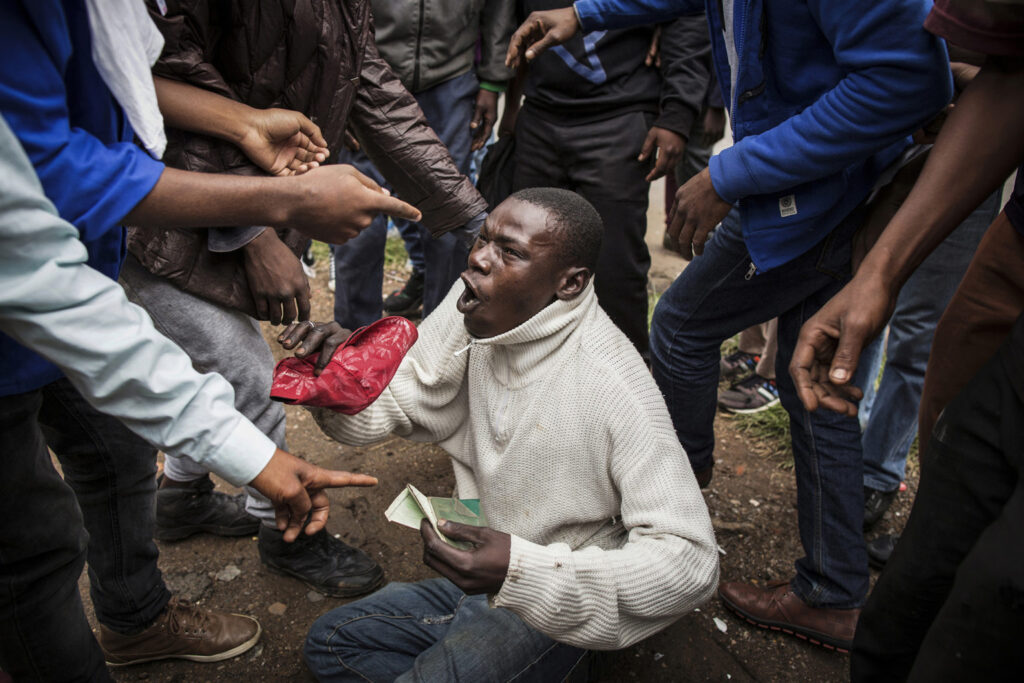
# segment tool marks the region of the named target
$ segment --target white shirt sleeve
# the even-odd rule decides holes
[[[197,374],[186,354],[156,330],[146,312],[128,301],[120,285],[86,265],[88,255],[75,227],[59,218],[53,205],[46,199],[32,167],[6,123],[0,118],[0,289],[0,330],[57,365],[90,403],[103,412],[119,418],[129,429],[169,454],[188,455],[235,485],[249,483],[265,466],[275,451],[274,443],[234,409],[234,390],[219,374]]]

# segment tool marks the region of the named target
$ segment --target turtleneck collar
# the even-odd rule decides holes
[[[580,295],[570,300],[557,299],[528,320],[511,330],[496,336],[482,339],[471,338],[469,345],[459,353],[478,346],[492,349],[492,364],[497,379],[511,386],[523,386],[544,373],[557,356],[557,352],[578,326],[580,321],[598,304],[592,280]]]

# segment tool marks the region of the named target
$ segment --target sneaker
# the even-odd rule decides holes
[[[882,518],[891,505],[899,490],[898,488],[892,491],[881,491],[865,486],[864,489],[864,517],[863,526],[864,530],[868,530],[875,526]]]
[[[328,277],[328,287],[329,291],[334,292],[336,289],[336,282],[335,259],[333,249],[329,254]]]
[[[808,605],[792,591],[788,581],[774,583],[764,587],[738,582],[721,583],[718,591],[719,597],[726,607],[748,622],[758,627],[782,632],[823,647],[845,653],[850,651],[861,609],[849,609],[818,608]]]
[[[760,360],[760,355],[751,354],[741,351],[736,351],[720,360],[720,371],[722,379],[734,379],[755,372],[756,367]]]
[[[164,610],[153,624],[138,634],[122,635],[100,624],[98,639],[108,666],[118,667],[164,659],[183,659],[200,662],[216,662],[237,656],[252,648],[260,638],[261,626],[254,618],[205,609],[173,597]]]
[[[425,271],[414,269],[404,287],[400,290],[392,293],[384,300],[383,309],[386,315],[407,316],[415,314],[422,306],[425,282]]]
[[[766,410],[778,404],[780,400],[775,380],[766,378],[755,373],[749,377],[734,384],[727,390],[720,392],[718,398],[718,405],[724,410],[738,414],[752,414]]]
[[[316,259],[313,251],[312,242],[310,242],[300,259],[303,271],[306,276],[311,279],[315,277],[316,273],[315,268]]]
[[[884,569],[899,539],[899,535],[889,534],[884,534],[866,543],[866,548],[870,567],[880,570]]]
[[[382,568],[360,550],[350,546],[332,536],[324,529],[311,536],[301,533],[293,543],[284,542],[282,531],[261,524],[259,531],[258,549],[261,560],[272,572],[296,578],[318,592],[333,597],[353,597],[371,592],[383,583],[384,575]]]
[[[231,537],[256,535],[261,522],[245,510],[245,493],[233,496],[214,490],[214,484],[207,475],[183,487],[163,487],[158,489],[156,495],[156,523],[154,535],[158,541],[177,541],[202,532]],[[163,482],[163,474],[158,481]]]

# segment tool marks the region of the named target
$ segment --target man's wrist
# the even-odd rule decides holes
[[[481,80],[479,83],[479,89],[497,94],[501,94],[507,90],[507,82],[503,83]]]

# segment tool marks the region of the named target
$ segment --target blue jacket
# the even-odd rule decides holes
[[[153,188],[165,167],[131,142],[134,133],[92,62],[89,26],[84,0],[27,0],[0,3],[0,111],[32,162],[46,194],[62,217],[78,229],[89,253],[89,265],[116,280],[124,254],[122,220]],[[61,377],[57,367],[0,333],[0,396],[29,392]]]
[[[735,144],[710,160],[710,175],[715,190],[726,202],[739,202],[744,238],[757,270],[765,270],[787,263],[816,245],[868,194],[882,170],[896,158],[909,142],[907,136],[949,102],[953,90],[944,43],[923,29],[923,21],[933,3],[927,0],[735,0],[734,30],[738,59],[735,93],[732,88],[718,0],[707,0],[705,9],[698,0],[578,0],[575,4],[584,31],[664,21],[678,15],[707,10],[715,67],[730,114]]]

